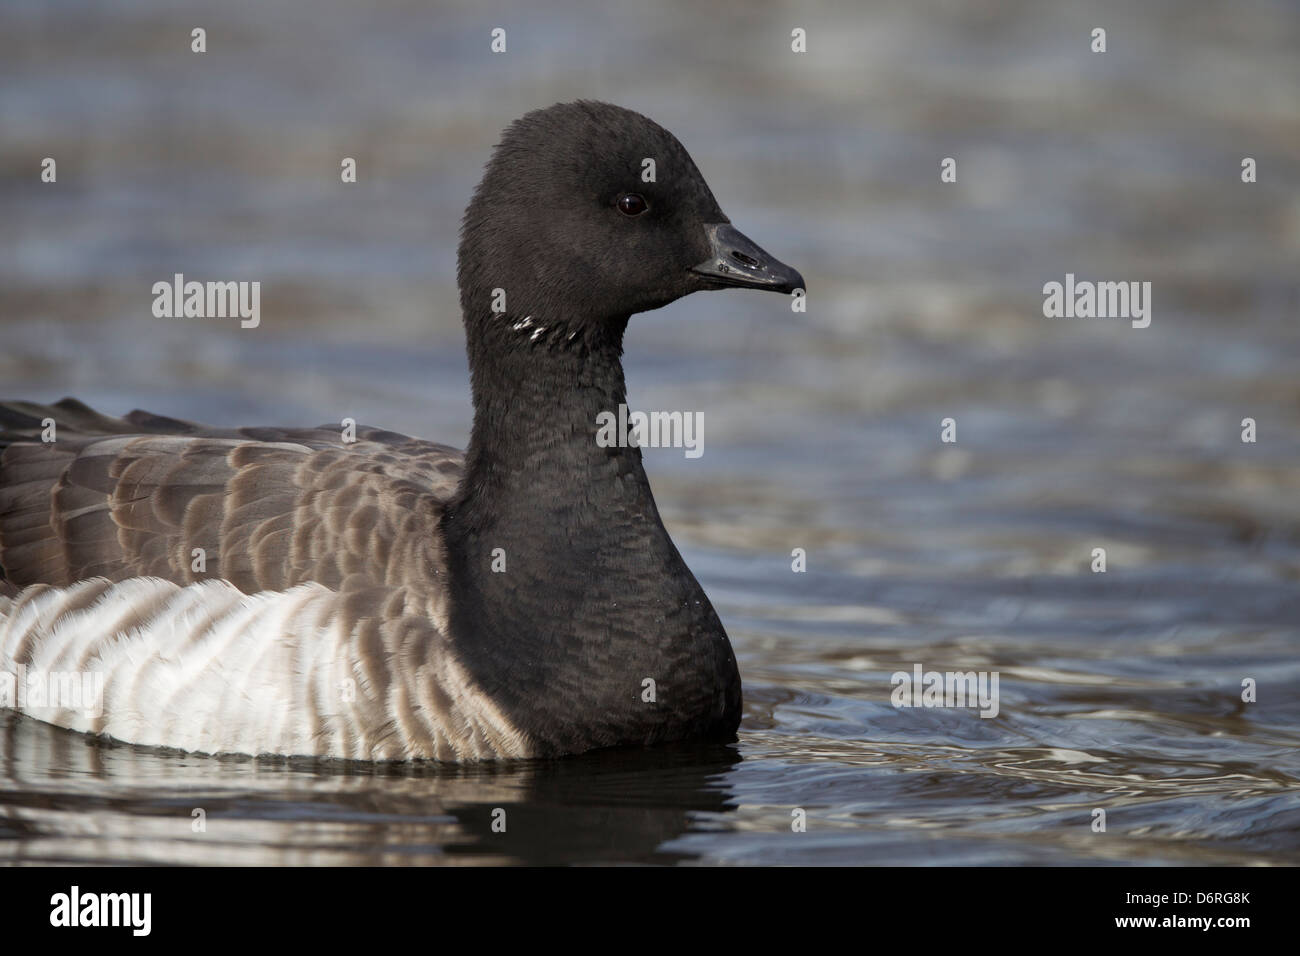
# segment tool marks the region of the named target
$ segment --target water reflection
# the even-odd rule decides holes
[[[199,757],[97,741],[5,712],[0,718],[0,860],[37,862],[148,862],[260,865],[484,863],[684,862],[696,856],[689,852],[660,852],[660,846],[686,833],[696,814],[726,814],[730,807],[725,775],[741,762],[735,746],[673,746],[644,751],[609,751],[571,759],[464,768],[429,765],[366,765],[294,760]],[[195,810],[203,811],[204,832],[195,832]]]

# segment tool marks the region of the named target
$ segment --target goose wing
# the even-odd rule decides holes
[[[375,428],[358,427],[355,441],[344,441],[341,429],[210,428],[137,411],[121,419],[102,416],[75,400],[45,406],[15,402],[0,404],[0,579],[12,590],[39,583],[64,587],[95,576],[117,581],[149,575],[180,584],[220,578],[248,594],[315,582],[334,590],[383,585],[428,585],[438,566],[436,530],[442,507],[454,491],[463,464],[460,451]]]
[[[460,452],[379,429],[357,428],[355,442],[343,442],[339,429],[215,429],[139,412],[115,420],[68,399],[51,406],[0,403],[0,678],[19,677],[0,687],[0,703],[59,726],[133,742],[203,752],[266,753],[374,760],[424,758],[463,760],[529,755],[531,743],[473,683],[448,637],[445,560],[436,528],[462,470]],[[59,700],[16,693],[29,678],[64,681],[71,675],[91,684],[66,687]]]

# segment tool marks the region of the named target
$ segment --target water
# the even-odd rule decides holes
[[[191,756],[100,744],[7,714],[0,718],[0,859],[31,862],[336,863],[598,862],[988,864],[1256,864],[1300,861],[1300,415],[1297,258],[1300,251],[1300,15],[1294,5],[929,3],[752,5],[693,24],[695,6],[573,4],[546,18],[523,3],[480,14],[475,5],[226,3],[222,12],[159,1],[120,5],[8,3],[0,30],[1,380],[4,394],[48,401],[69,393],[117,414],[135,407],[220,424],[364,421],[463,446],[470,416],[453,277],[457,220],[499,127],[528,108],[585,95],[639,108],[680,135],[736,225],[808,277],[810,311],[794,316],[779,297],[734,292],[696,297],[634,320],[626,345],[633,405],[704,412],[705,455],[647,450],[646,463],[667,525],[728,626],[746,685],[740,742],[482,768],[386,768]],[[194,278],[261,279],[263,326],[152,319],[149,286],[179,270]],[[1043,318],[1042,284],[1078,277],[1153,282],[1153,323]],[[890,674],[924,668],[1000,673],[1000,713],[892,707]],[[509,53],[487,55],[488,30],[507,26]],[[786,53],[791,26],[809,30],[809,54]],[[45,155],[59,160],[57,187],[34,181]],[[360,182],[337,183],[340,157],[358,158]],[[209,53],[188,53],[191,26],[207,26]],[[1108,27],[1109,53],[1087,52],[1094,25]],[[939,160],[958,159],[958,183],[938,183]],[[1241,157],[1257,159],[1259,182],[1240,183]],[[945,417],[957,419],[957,444],[938,442]],[[1240,442],[1244,417],[1257,420],[1258,442]],[[792,549],[806,549],[807,573],[791,572]],[[1093,808],[1107,810],[1107,832],[1092,833]],[[1089,570],[1097,547],[1107,549],[1106,574]],[[1245,678],[1258,682],[1258,702],[1241,701]]]

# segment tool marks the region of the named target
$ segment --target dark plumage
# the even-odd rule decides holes
[[[78,640],[76,610],[107,600],[132,601],[140,651],[166,636],[199,693],[164,707],[154,722],[168,730],[142,732],[110,711],[94,722],[42,714],[53,723],[182,749],[315,754],[373,759],[420,757],[461,759],[558,754],[691,737],[733,740],[741,714],[741,685],[732,650],[719,618],[662,526],[636,447],[598,447],[596,416],[627,402],[620,353],[628,317],[698,291],[735,285],[791,292],[803,279],[733,230],[688,154],[672,135],[636,112],[580,101],[530,113],[507,129],[465,214],[458,273],[472,379],[475,420],[467,453],[376,429],[359,429],[355,444],[343,444],[337,429],[213,429],[143,413],[108,419],[69,398],[53,406],[0,404],[0,667],[58,658],[57,643]],[[287,643],[280,682],[237,670],[210,650],[252,614],[238,593],[261,595],[278,630],[259,639]],[[127,682],[113,633],[86,642],[79,659]],[[340,704],[310,686],[316,667],[360,682],[361,699]],[[262,728],[229,700],[248,693],[256,683]],[[280,610],[294,588],[316,616],[308,628],[301,609]],[[175,624],[206,601],[214,607],[207,621]],[[58,442],[37,440],[44,418],[58,421]],[[214,735],[204,727],[223,722],[249,725]],[[657,182],[641,181],[646,158],[654,160]],[[193,570],[194,548],[209,554],[205,570]],[[647,678],[654,681],[656,701],[642,699]]]

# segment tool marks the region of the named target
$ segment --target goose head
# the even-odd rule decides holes
[[[530,112],[506,129],[467,210],[462,227],[458,270],[464,318],[472,339],[485,326],[521,323],[529,341],[539,326],[581,331],[613,323],[621,329],[629,315],[661,307],[692,292],[730,288],[746,288],[787,293],[805,286],[800,274],[761,248],[732,225],[685,148],[668,130],[636,112],[605,103],[581,101]]]

